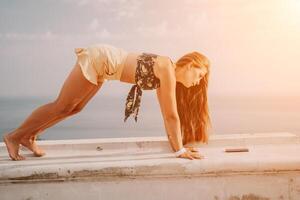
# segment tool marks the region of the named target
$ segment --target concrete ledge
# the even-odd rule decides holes
[[[109,183],[114,184],[124,180],[128,188],[133,180],[140,180],[165,181],[175,178],[174,181],[190,179],[197,179],[196,183],[201,183],[209,178],[218,179],[229,184],[231,179],[239,179],[243,184],[254,187],[257,181],[267,180],[267,177],[274,177],[273,181],[278,180],[278,176],[285,180],[282,184],[277,183],[277,187],[286,187],[283,185],[292,180],[291,186],[295,187],[299,185],[300,157],[298,153],[300,151],[299,136],[289,133],[253,133],[249,134],[215,135],[210,136],[209,144],[198,144],[199,150],[206,158],[199,160],[178,159],[174,157],[166,137],[115,138],[39,141],[38,144],[45,149],[47,155],[43,157],[33,157],[32,153],[21,147],[21,154],[28,158],[23,161],[11,161],[8,157],[4,143],[0,143],[0,193],[12,187],[17,184],[32,188],[27,184],[40,183],[47,184],[60,182],[67,185],[72,183],[79,182],[83,184],[82,188],[88,188],[96,182],[102,186]],[[232,147],[247,147],[250,152],[238,152],[230,153],[224,152],[225,148]],[[256,176],[251,182],[247,182],[246,176]],[[6,193],[7,200],[12,197],[12,193]],[[299,197],[298,193],[293,195]],[[292,194],[284,193],[288,196]]]
[[[45,149],[47,155],[43,157],[33,157],[30,151],[21,147],[21,154],[27,156],[27,159],[23,161],[11,161],[8,157],[4,143],[0,143],[0,183],[38,181],[54,181],[87,178],[115,178],[141,176],[159,177],[168,176],[202,176],[241,173],[253,173],[257,174],[262,173],[272,172],[276,173],[281,172],[298,171],[300,168],[300,159],[297,154],[290,153],[300,151],[299,141],[299,137],[290,133],[255,133],[251,134],[217,135],[212,135],[209,144],[199,144],[198,146],[205,159],[198,160],[176,159],[172,152],[166,137],[115,138],[63,140],[38,141],[38,144]],[[249,148],[249,152],[242,152],[226,153],[223,149],[232,147],[245,147]]]
[[[102,148],[116,149],[133,148],[166,149],[170,150],[169,143],[165,135],[160,137],[138,137],[116,138],[105,138],[83,139],[57,140],[53,140],[37,141],[38,144],[42,146],[45,150],[53,151],[54,150],[93,150],[99,146]],[[291,144],[300,143],[300,137],[298,137],[294,134],[286,132],[278,132],[274,133],[251,133],[237,134],[215,135],[214,134],[210,136],[209,144],[190,144],[198,147],[221,147],[233,145],[233,146],[246,145],[271,144]],[[0,145],[0,155],[5,154],[6,150],[5,144],[2,142]],[[23,151],[26,151],[25,147]]]

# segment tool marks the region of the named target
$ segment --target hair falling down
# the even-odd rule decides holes
[[[198,52],[194,51],[183,56],[176,62],[177,67],[181,67],[193,61],[194,66],[203,66],[207,68],[207,72],[205,76],[201,79],[200,84],[187,88],[181,82],[176,82],[176,97],[178,114],[180,119],[181,129],[183,144],[191,143],[196,142],[208,143],[209,137],[209,127],[211,127],[211,122],[209,114],[207,93],[209,73],[210,64],[208,59],[202,54]]]

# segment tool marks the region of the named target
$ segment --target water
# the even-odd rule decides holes
[[[119,137],[165,136],[166,136],[164,125],[158,102],[154,91],[145,91],[143,94],[137,124],[131,115],[124,124],[123,120],[124,118],[125,101],[124,97],[95,96],[80,113],[69,117],[64,120],[45,130],[39,138],[40,140],[94,138]],[[209,106],[213,128],[210,133],[215,134],[250,133],[255,132],[283,132],[300,133],[300,97],[215,97],[213,96],[209,98]],[[4,97],[0,97],[0,136],[17,128],[30,113],[38,107],[51,101],[52,99],[48,98],[26,97],[22,98]]]

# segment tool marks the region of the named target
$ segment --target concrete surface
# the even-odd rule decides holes
[[[258,133],[223,135],[210,135],[209,144],[198,144],[198,148],[205,158],[192,160],[176,158],[172,152],[166,137],[111,138],[93,139],[59,140],[38,141],[38,143],[48,154],[43,157],[33,157],[31,153],[22,147],[20,153],[28,158],[23,161],[10,161],[4,143],[0,143],[0,199],[84,199],[192,199],[235,200],[300,199],[300,155],[300,137],[294,134],[282,132],[284,133]],[[225,148],[244,147],[248,148],[250,152],[238,152],[230,153],[224,152]]]

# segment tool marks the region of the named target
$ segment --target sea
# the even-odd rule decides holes
[[[144,91],[142,98],[137,123],[131,115],[124,123],[125,101],[127,96],[95,96],[89,101],[82,111],[74,115],[68,117],[41,132],[38,139],[45,140],[100,138],[135,137],[162,136],[166,136],[164,124],[158,101],[155,92],[151,91]],[[229,134],[287,132],[298,134],[300,133],[300,97],[270,96],[208,96],[208,102],[209,110],[212,126],[209,130],[210,134]],[[2,134],[15,131],[34,110],[43,105],[51,102],[54,98],[46,97],[0,97],[0,142],[2,142]]]

